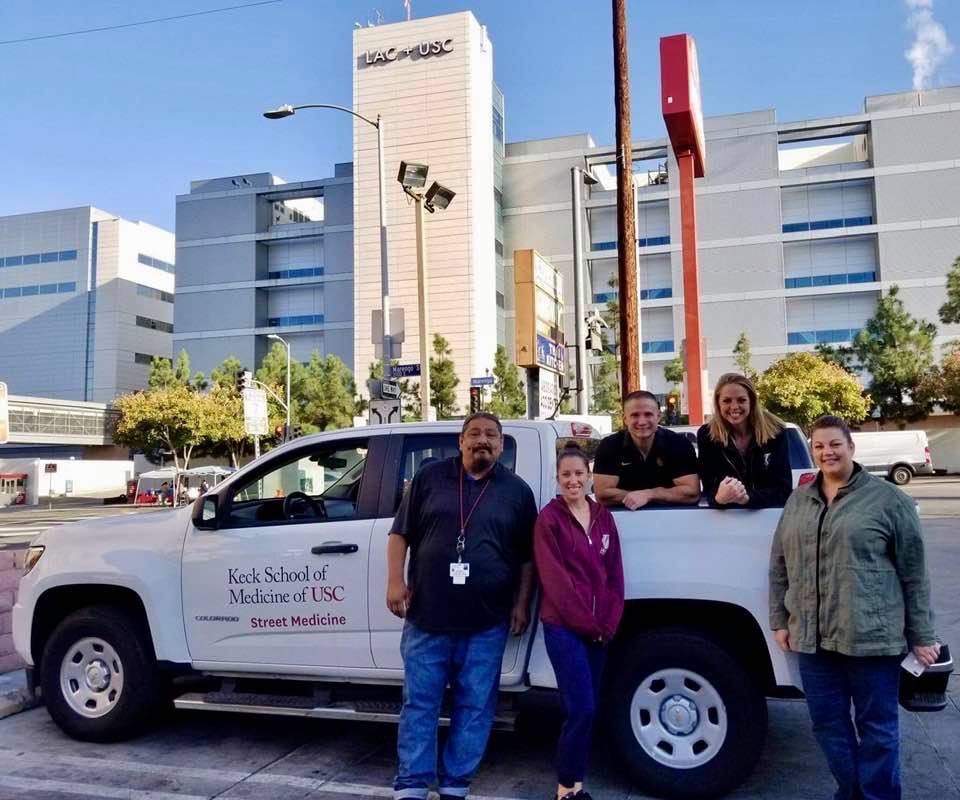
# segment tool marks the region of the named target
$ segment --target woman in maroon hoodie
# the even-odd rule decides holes
[[[613,517],[608,509],[587,497],[591,476],[588,457],[576,446],[563,450],[557,460],[557,478],[561,493],[544,508],[537,519],[534,538],[535,558],[542,589],[541,617],[547,651],[553,666],[566,715],[557,746],[558,800],[592,800],[582,787],[607,648],[617,629],[624,606],[624,585],[619,538]]]

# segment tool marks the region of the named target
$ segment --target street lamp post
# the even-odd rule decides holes
[[[287,355],[286,374],[286,427],[284,441],[289,440],[291,432],[291,352],[290,343],[277,334],[268,334],[267,338],[279,341],[285,346]]]
[[[387,209],[385,191],[384,150],[384,122],[380,115],[373,120],[346,107],[331,104],[319,103],[320,104],[283,105],[274,110],[265,112],[263,116],[269,119],[278,119],[291,116],[298,110],[314,108],[332,109],[350,114],[375,128],[377,133],[378,181],[379,205],[382,316],[382,339],[384,378],[388,378],[388,367],[393,353],[390,323],[390,304],[387,226]]]
[[[582,184],[593,185],[599,181],[578,165],[571,168],[571,187],[572,195],[574,274],[576,381],[576,414],[589,414],[589,405],[591,377],[587,357],[585,341],[585,303],[584,299],[585,287],[582,252]]]
[[[430,370],[428,346],[429,316],[428,289],[428,279],[426,267],[426,248],[423,213],[425,209],[431,213],[445,209],[455,196],[455,192],[435,182],[430,187],[425,193],[418,191],[426,185],[428,166],[423,164],[415,164],[402,161],[400,167],[398,178],[406,194],[414,200],[416,207],[416,240],[418,279],[418,304],[420,355],[420,384],[421,420],[430,421]]]

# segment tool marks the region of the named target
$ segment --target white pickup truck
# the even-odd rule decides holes
[[[15,647],[31,667],[53,720],[72,737],[102,741],[131,735],[171,702],[182,708],[380,721],[395,719],[403,673],[399,645],[402,623],[385,605],[387,532],[403,492],[422,462],[457,454],[459,423],[423,423],[351,429],[309,436],[286,444],[245,467],[189,508],[76,523],[46,531],[31,546],[13,618]],[[620,754],[625,770],[650,793],[679,798],[715,795],[737,786],[754,768],[766,734],[766,696],[798,696],[799,677],[795,663],[778,649],[767,626],[767,563],[779,510],[716,510],[688,507],[616,512],[625,566],[626,612],[609,659],[605,721],[600,728]],[[542,507],[554,496],[556,447],[567,437],[597,438],[590,426],[567,422],[506,421],[503,462],[527,481]],[[509,725],[520,693],[557,686],[538,625],[533,624],[522,637],[510,639],[503,660],[498,724]]]

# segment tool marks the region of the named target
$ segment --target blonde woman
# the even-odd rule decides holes
[[[750,508],[783,507],[792,489],[792,474],[784,422],[762,407],[752,382],[740,373],[728,373],[721,376],[714,391],[714,412],[711,420],[700,428],[697,434],[699,469],[705,496],[711,506],[720,508],[740,506]]]

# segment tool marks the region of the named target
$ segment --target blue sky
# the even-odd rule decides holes
[[[87,204],[173,229],[176,194],[188,192],[191,179],[269,170],[289,180],[332,174],[332,163],[351,159],[349,117],[321,112],[281,122],[264,121],[259,112],[283,102],[329,102],[349,105],[351,97],[351,31],[355,21],[375,20],[378,8],[387,22],[403,18],[402,0],[285,0],[276,4],[122,30],[20,44],[0,45],[0,92],[4,120],[0,127],[4,190],[0,196],[0,215]],[[716,114],[775,107],[780,121],[861,111],[863,96],[911,89],[912,71],[903,54],[913,41],[903,0],[806,0],[801,3],[705,0],[628,1],[633,137],[650,138],[664,134],[658,111],[658,38],[685,31],[697,39],[705,113]],[[488,29],[494,45],[496,79],[506,95],[508,141],[589,131],[600,144],[613,141],[612,58],[609,0],[412,0],[415,18],[471,9]],[[0,41],[217,8],[247,0],[44,0],[5,0],[0,6]],[[955,45],[933,78],[933,85],[960,84],[960,1],[936,0],[933,13]]]

